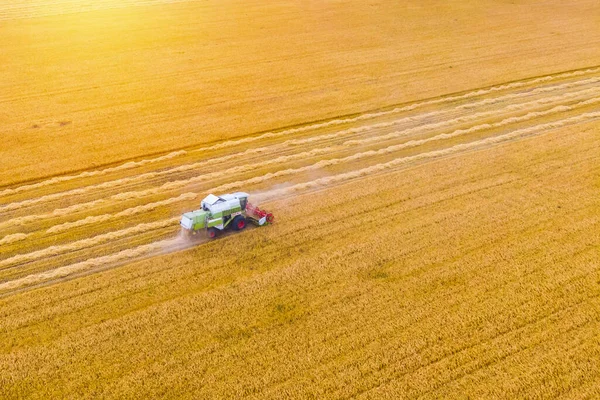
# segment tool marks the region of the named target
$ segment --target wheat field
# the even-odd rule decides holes
[[[597,2],[416,2],[174,1],[0,0],[0,133],[2,137],[0,180],[0,398],[596,398],[600,396],[600,33]],[[276,214],[275,224],[209,240],[200,234],[190,240],[180,233],[180,214],[197,208],[204,195],[248,191],[252,201]]]

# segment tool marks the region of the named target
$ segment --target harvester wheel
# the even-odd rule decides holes
[[[207,236],[211,239],[215,238],[217,234],[217,230],[214,228],[208,228],[207,231]]]
[[[240,215],[237,215],[232,222],[232,225],[234,229],[238,231],[243,230],[246,226],[246,220],[244,216]]]

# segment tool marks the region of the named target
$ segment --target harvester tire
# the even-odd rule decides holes
[[[217,229],[213,228],[208,228],[207,230],[207,234],[208,238],[212,239],[216,237],[217,233]]]
[[[242,230],[246,227],[247,223],[245,216],[239,215],[237,216],[236,216],[232,222],[233,229],[238,231]]]

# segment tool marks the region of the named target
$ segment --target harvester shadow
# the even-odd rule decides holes
[[[182,228],[179,234],[185,241],[191,245],[196,245],[210,242],[223,239],[234,235],[243,234],[244,231],[253,230],[259,227],[252,224],[248,224],[242,231],[238,231],[231,229],[227,229],[223,231],[218,231],[216,237],[212,238],[208,237],[207,231],[199,231],[195,234],[185,233],[185,230]]]

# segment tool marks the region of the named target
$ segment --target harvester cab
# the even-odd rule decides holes
[[[248,222],[261,226],[272,223],[275,220],[273,214],[254,206],[248,202],[249,194],[242,192],[238,192],[231,194],[226,194],[218,196],[210,194],[202,200],[200,209],[195,211],[184,213],[180,221],[180,225],[184,231],[191,234],[195,234],[204,229],[210,239],[216,237],[218,231],[222,231],[229,227],[235,230],[243,230],[246,226]]]

